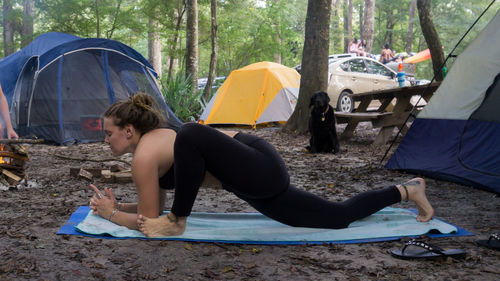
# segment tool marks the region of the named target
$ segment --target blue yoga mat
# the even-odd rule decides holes
[[[334,243],[360,243],[396,240],[406,236],[411,237],[423,235],[436,237],[474,235],[465,230],[435,218],[428,222],[424,223],[417,222],[415,210],[386,207],[382,210],[364,219],[351,223],[349,227],[339,230],[295,227],[288,226],[268,218],[259,213],[192,213],[188,219],[186,230],[184,235],[159,238],[147,238],[141,232],[117,225],[91,213],[89,206],[80,206],[72,215],[66,224],[61,227],[57,234],[81,235],[94,237],[124,239],[136,239],[175,240],[205,242],[236,243],[251,244],[311,244]]]

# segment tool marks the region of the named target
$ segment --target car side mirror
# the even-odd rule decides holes
[[[396,74],[392,72],[391,71],[391,76],[390,74],[391,79],[394,79],[396,76]]]

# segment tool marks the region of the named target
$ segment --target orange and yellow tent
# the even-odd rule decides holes
[[[254,126],[258,124],[273,122],[286,122],[294,110],[298,96],[300,79],[300,75],[295,69],[287,67],[277,63],[269,62],[258,62],[233,71],[231,73],[210,101],[200,118],[199,123],[206,124],[241,124]]]

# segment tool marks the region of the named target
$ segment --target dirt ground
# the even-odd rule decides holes
[[[464,260],[404,261],[391,257],[389,250],[401,247],[407,239],[382,243],[276,246],[203,243],[190,243],[179,241],[154,241],[101,239],[55,234],[78,206],[87,205],[91,194],[87,180],[70,176],[70,167],[108,167],[114,164],[127,165],[116,161],[97,162],[68,160],[53,155],[57,154],[86,159],[103,159],[112,157],[108,148],[103,142],[65,147],[36,144],[26,145],[31,156],[26,166],[28,181],[18,187],[0,192],[0,280],[303,280],[500,280],[500,252],[476,246],[474,240],[487,238],[491,232],[500,232],[500,207],[498,195],[453,183],[427,179],[429,199],[435,208],[437,217],[473,232],[475,236],[429,239],[431,243],[442,247],[466,249],[468,257]],[[293,184],[332,200],[343,200],[361,191],[402,182],[414,176],[385,169],[379,163],[386,148],[370,146],[376,131],[367,126],[357,130],[353,139],[341,143],[341,153],[312,155],[304,152],[309,136],[297,136],[281,132],[277,127],[246,131],[263,137],[275,145],[287,163]],[[193,211],[220,212],[255,212],[250,206],[224,190],[201,189]],[[126,203],[136,200],[133,184],[109,184],[114,188],[117,198]],[[415,208],[411,203],[394,205],[395,207]],[[102,187],[103,183],[95,179],[95,184]],[[130,160],[130,156],[124,156],[122,160]],[[168,193],[170,204],[173,193]]]

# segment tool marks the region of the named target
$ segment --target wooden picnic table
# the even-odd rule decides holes
[[[341,139],[351,138],[359,122],[371,122],[374,128],[381,128],[374,142],[375,146],[387,143],[391,137],[395,127],[400,128],[403,124],[402,134],[406,133],[408,127],[404,124],[412,110],[411,98],[415,96],[421,96],[427,103],[441,83],[439,82],[433,82],[432,84],[404,87],[354,94],[348,95],[353,98],[353,103],[360,102],[356,109],[351,113],[341,112],[334,112],[338,123],[347,123],[347,126],[341,135]],[[381,104],[374,110],[369,110],[369,105],[376,100]],[[415,115],[420,111],[421,107],[417,107],[413,112]]]

